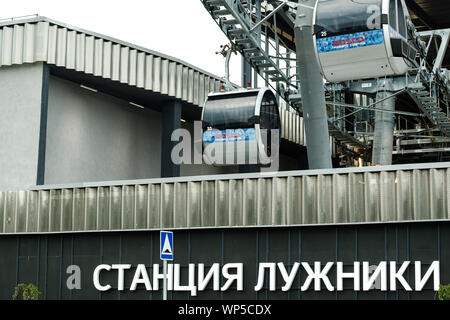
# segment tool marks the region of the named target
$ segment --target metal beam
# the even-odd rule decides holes
[[[450,29],[442,29],[440,30],[433,30],[421,32],[419,34],[424,37],[433,37],[437,36],[441,38],[441,43],[437,51],[437,54],[433,69],[433,73],[436,73],[442,66],[443,61],[447,52],[450,36]]]
[[[395,110],[395,97],[391,95],[390,81],[383,81],[382,85],[384,86],[377,95],[376,100],[381,101],[380,108],[393,113],[390,113],[377,111],[375,117],[375,127],[373,147],[373,154],[372,163],[375,165],[392,165],[393,140],[394,126],[395,119],[393,114]]]
[[[412,11],[417,18],[421,21],[430,29],[435,29],[438,27],[437,26],[430,16],[413,0],[405,0],[406,3],[408,8]]]
[[[450,152],[450,148],[430,148],[428,149],[423,149],[405,150],[395,151],[392,153],[396,155],[415,154],[434,153],[446,152]]]
[[[172,177],[180,177],[180,166],[174,164],[171,158],[171,154],[172,150],[176,143],[171,140],[171,138],[173,131],[181,127],[181,116],[182,106],[180,102],[174,100],[172,101],[168,101],[163,107],[162,112],[163,124],[162,122],[161,149],[161,178]]]
[[[47,64],[44,61],[43,66],[42,91],[41,96],[41,116],[40,121],[39,142],[38,157],[37,178],[36,185],[44,185],[45,181],[45,171],[46,151],[47,133],[48,111],[49,86],[50,74],[50,70]]]
[[[252,68],[250,64],[246,61],[244,57],[242,57],[242,69],[241,80],[241,84],[243,88],[252,87]]]

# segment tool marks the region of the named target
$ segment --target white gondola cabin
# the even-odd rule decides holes
[[[275,96],[271,90],[267,88],[260,89],[247,89],[228,92],[213,93],[209,94],[204,105],[202,115],[203,139],[203,156],[205,163],[218,166],[227,165],[247,165],[251,164],[262,165],[269,165],[271,161],[270,157],[273,143],[279,143],[280,134],[272,136],[272,129],[280,129],[281,125],[277,101]]]
[[[406,18],[409,14],[403,0],[319,0],[315,9],[315,42],[317,55],[324,77],[331,82],[336,82],[399,75],[405,74],[412,65],[412,61],[416,58],[416,50],[407,43],[407,29]]]

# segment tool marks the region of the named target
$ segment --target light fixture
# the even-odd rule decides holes
[[[145,107],[141,105],[131,102],[129,102],[129,104],[139,108],[144,109]]]
[[[81,88],[91,91],[96,93],[99,91],[96,89],[92,88],[82,85],[80,85]]]

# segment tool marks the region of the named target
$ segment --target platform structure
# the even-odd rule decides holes
[[[449,98],[450,90],[448,65],[446,56],[450,31],[445,23],[429,23],[432,19],[416,1],[405,1],[411,14],[407,23],[408,43],[418,51],[413,65],[405,76],[393,77],[397,87],[387,97],[391,96],[397,99],[395,110],[388,113],[395,115],[395,130],[393,134],[396,147],[392,151],[394,163],[444,161],[448,158]],[[237,48],[243,57],[264,80],[266,85],[270,85],[289,106],[289,111],[302,116],[303,112],[299,78],[296,72],[296,47],[302,43],[295,43],[294,27],[298,8],[301,4],[297,1],[201,0],[206,9],[224,33]],[[372,163],[372,146],[374,138],[375,113],[383,108],[375,99],[378,91],[384,90],[379,84],[383,79],[363,81],[325,84],[329,130],[342,165],[352,165],[361,158],[367,163]],[[439,12],[440,3],[434,2],[428,6],[435,12]]]

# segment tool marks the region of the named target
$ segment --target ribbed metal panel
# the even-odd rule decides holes
[[[42,61],[62,67],[122,82],[132,86],[136,86],[181,99],[196,105],[202,106],[207,93],[211,90],[210,84],[211,76],[176,61],[126,45],[120,42],[109,41],[96,34],[91,34],[47,21],[42,17],[40,21],[36,21],[0,27],[0,40],[1,66],[8,66],[14,64],[31,63]],[[189,77],[184,76],[185,67]],[[216,79],[218,83],[223,82]]]
[[[242,178],[222,176],[218,178],[165,179],[129,182],[123,185],[103,185],[79,186],[0,193],[0,232],[4,234],[17,233],[76,232],[99,230],[124,230],[228,227],[347,224],[416,221],[450,220],[450,169],[446,167],[392,170],[366,170],[319,174],[300,172],[295,172],[268,177],[252,174]]]
[[[288,140],[297,144],[305,146],[305,131],[303,123],[303,117],[299,116],[298,114],[288,110],[284,106],[286,105],[282,100],[280,103],[280,109],[281,127],[282,125],[281,134],[281,138]]]

